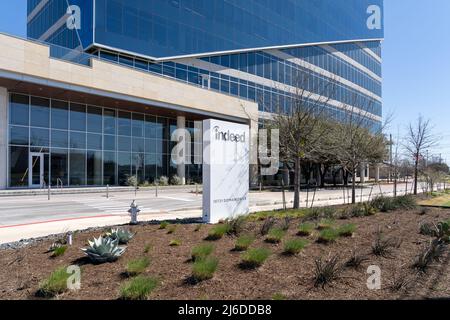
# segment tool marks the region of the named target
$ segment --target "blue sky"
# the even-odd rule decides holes
[[[442,157],[450,163],[450,107],[447,96],[450,91],[450,24],[447,19],[450,11],[450,0],[440,0],[427,1],[419,0],[385,0],[385,40],[383,46],[383,90],[384,110],[385,114],[393,113],[394,118],[389,131],[396,137],[399,130],[402,136],[409,121],[414,121],[420,113],[426,118],[430,118],[435,127],[435,133],[440,139],[440,146],[429,152],[436,154],[442,153]],[[26,0],[0,0],[0,31],[25,37],[26,31]]]

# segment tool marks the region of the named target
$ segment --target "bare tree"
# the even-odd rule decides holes
[[[325,107],[335,94],[335,81],[330,81],[325,84],[315,80],[309,72],[299,72],[293,79],[293,85],[287,91],[291,92],[290,100],[292,105],[287,110],[280,104],[277,108],[277,113],[270,122],[269,126],[279,130],[280,154],[280,159],[285,162],[292,164],[294,169],[294,209],[300,208],[301,165],[304,160],[309,159],[318,148],[324,135],[328,129],[324,124],[324,117]]]
[[[383,133],[383,128],[388,122],[384,125],[375,125],[371,118],[372,112],[372,108],[370,103],[364,106],[358,104],[359,98],[355,95],[351,108],[345,104],[347,110],[344,119],[336,123],[334,136],[336,140],[336,154],[339,161],[343,168],[352,175],[352,203],[356,203],[356,172],[364,165],[381,163],[385,158],[387,150],[387,143]]]
[[[437,140],[432,131],[433,129],[431,125],[430,120],[426,120],[420,115],[416,123],[410,123],[408,128],[408,132],[405,143],[405,148],[410,156],[414,159],[414,195],[417,195],[418,190],[418,186],[419,166],[422,153],[426,150],[433,147],[437,144]]]

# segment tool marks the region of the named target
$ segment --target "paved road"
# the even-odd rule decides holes
[[[94,217],[105,215],[126,215],[131,202],[135,198],[143,213],[149,214],[153,213],[158,214],[184,210],[190,210],[201,209],[203,196],[190,192],[191,189],[180,189],[178,190],[160,190],[157,198],[154,190],[138,191],[136,198],[134,192],[123,192],[111,193],[108,200],[104,194],[95,193],[85,194],[74,194],[52,195],[50,202],[45,195],[4,197],[0,197],[0,227],[41,222],[46,221],[75,218]],[[251,192],[250,197],[250,207],[258,207],[281,206],[282,202],[281,192]],[[344,194],[342,189],[332,190],[319,190],[314,199],[316,205],[344,204]],[[363,200],[367,200],[369,196],[373,197],[381,192],[385,193],[392,192],[393,185],[382,185],[373,187],[369,186],[362,190]],[[302,207],[306,207],[306,199],[310,207],[314,193],[301,192]],[[286,192],[286,201],[290,203],[293,199],[293,192]],[[399,193],[405,193],[405,185],[399,185]],[[358,201],[362,192],[358,189]]]

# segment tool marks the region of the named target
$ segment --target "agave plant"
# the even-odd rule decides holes
[[[116,228],[118,229],[112,229],[108,234],[107,232],[107,237],[108,237],[114,240],[118,240],[119,242],[119,244],[126,244],[133,238],[135,234],[134,234],[128,230],[124,229]]]
[[[85,253],[91,260],[93,262],[98,264],[103,263],[116,261],[125,251],[125,247],[118,247],[119,239],[113,239],[108,237],[104,238],[105,237],[94,238],[94,240],[89,242],[89,247],[81,250],[85,252]]]

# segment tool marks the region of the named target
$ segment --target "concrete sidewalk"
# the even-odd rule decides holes
[[[127,213],[131,199],[134,198],[134,192],[124,192],[115,194],[111,199],[106,199],[94,194],[74,198],[66,195],[55,196],[50,202],[35,196],[27,198],[23,197],[0,198],[0,227],[0,244],[8,243],[33,238],[96,227],[112,226],[128,223],[130,219]],[[138,205],[143,205],[142,210],[139,216],[139,221],[156,221],[195,218],[201,218],[202,213],[201,196],[182,189],[178,191],[164,192],[157,197],[144,192],[139,193],[137,199]],[[350,194],[344,195],[342,189],[318,191],[314,197],[314,192],[301,192],[301,207],[310,207],[314,198],[314,206],[338,205],[350,202]],[[283,209],[282,192],[250,192],[250,212]],[[373,188],[365,188],[357,191],[357,201],[366,201],[371,198],[381,195],[389,196],[393,194],[392,185]],[[286,204],[289,209],[292,205],[294,192],[286,192]],[[405,193],[404,185],[399,185],[398,194],[400,195]],[[21,200],[19,205],[17,199]]]

